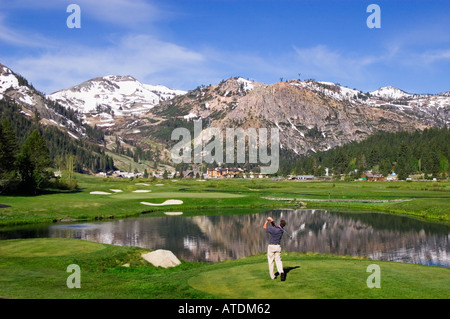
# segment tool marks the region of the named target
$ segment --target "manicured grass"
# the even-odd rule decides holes
[[[251,299],[255,298],[292,299],[315,298],[319,299],[362,298],[400,298],[416,299],[433,298],[446,299],[450,298],[450,269],[445,268],[390,262],[385,262],[329,255],[290,253],[283,253],[284,266],[288,271],[285,283],[278,280],[272,281],[268,275],[267,262],[265,254],[212,264],[208,263],[184,262],[177,267],[165,269],[153,266],[139,256],[146,250],[135,247],[121,247],[72,239],[26,239],[0,241],[0,298],[75,299],[131,299],[146,298],[153,299],[205,299],[214,298]],[[369,274],[366,267],[372,263],[380,266],[381,288],[368,288],[366,282]],[[67,265],[76,264],[80,266],[81,288],[68,288],[66,282],[71,273],[67,272]],[[131,267],[124,267],[124,263],[129,263]]]
[[[408,215],[450,225],[450,182],[318,182],[276,181],[268,179],[232,179],[220,180],[216,179],[201,181],[195,179],[167,180],[155,180],[102,178],[78,174],[77,178],[80,188],[79,192],[57,192],[33,197],[17,196],[0,196],[0,204],[12,206],[0,209],[0,226],[30,223],[47,222],[64,219],[73,219],[86,220],[110,218],[119,218],[136,215],[146,212],[155,212],[171,210],[183,211],[188,216],[192,214],[202,215],[203,211],[228,208],[243,209],[253,212],[255,208],[265,209],[298,206],[300,201],[306,203],[308,208],[341,208],[384,212]],[[168,199],[181,199],[184,204],[171,206],[147,206],[140,204],[141,201],[161,203]],[[110,195],[92,195],[93,190],[110,193]],[[368,200],[389,200],[384,203],[362,202]],[[270,200],[266,198],[274,198],[295,199],[291,201]],[[151,190],[146,193],[135,193],[134,190]],[[121,193],[114,193],[111,189],[120,189]],[[402,202],[392,202],[398,199],[409,200]],[[349,203],[341,200],[355,200]]]
[[[218,265],[216,270],[205,272],[189,280],[190,286],[223,298],[284,299],[324,299],[409,298],[450,298],[450,274],[448,269],[396,263],[327,255],[286,253],[283,256],[283,267],[288,270],[286,281],[281,283],[279,277],[275,280],[268,279],[267,260],[263,257],[253,257],[246,261],[236,261],[234,267],[229,267],[225,272],[222,265]],[[372,264],[380,266],[380,288],[368,288],[366,281],[373,272],[367,272],[367,267]]]
[[[449,269],[445,268],[388,262],[329,255],[283,253],[284,266],[290,268],[286,282],[272,281],[268,276],[267,263],[265,254],[212,264],[208,263],[184,262],[178,267],[168,269],[156,268],[141,259],[140,254],[145,250],[135,247],[121,247],[70,239],[0,240],[0,298],[148,298],[152,299],[245,298],[450,298]],[[137,180],[102,178],[77,174],[80,192],[55,192],[34,197],[16,196],[0,196],[0,204],[12,206],[0,209],[0,226],[20,224],[45,223],[63,220],[88,220],[108,218],[119,218],[146,213],[152,216],[162,216],[164,211],[183,211],[185,216],[225,213],[242,214],[288,206],[297,206],[304,201],[308,208],[337,208],[384,212],[411,216],[450,225],[450,182],[310,182],[236,179],[230,180]],[[66,287],[67,267],[70,263],[81,266],[82,289],[70,289]],[[374,263],[381,267],[381,288],[367,289],[367,266]],[[161,203],[168,199],[181,199],[184,204],[168,206],[144,206],[141,202]],[[111,195],[90,195],[91,191],[103,191]],[[134,190],[151,190],[147,193],[135,193]],[[370,200],[389,200],[383,203],[370,202]],[[266,198],[282,198],[291,200],[270,200]],[[114,193],[110,189],[121,189],[121,193]],[[400,203],[391,200],[408,199]],[[128,262],[131,267],[123,267]]]
[[[77,175],[80,188],[80,192],[58,192],[37,196],[0,196],[0,204],[10,205],[10,207],[0,209],[0,225],[9,225],[44,222],[51,222],[62,219],[77,219],[82,220],[112,218],[119,218],[137,215],[146,212],[178,210],[182,207],[183,211],[191,211],[201,215],[200,209],[228,208],[277,207],[281,204],[268,200],[262,199],[254,194],[241,194],[238,189],[234,190],[235,182],[231,184],[213,181],[200,182],[196,180],[159,180],[153,181],[149,180],[107,179],[83,175]],[[161,203],[168,199],[181,199],[184,204],[169,206],[146,206],[141,204],[142,201],[156,203]],[[94,195],[89,193],[94,191],[102,191],[111,195]],[[135,193],[136,190],[151,190],[147,193]],[[123,191],[115,194],[111,189]],[[139,184],[141,183],[148,184],[149,186]]]

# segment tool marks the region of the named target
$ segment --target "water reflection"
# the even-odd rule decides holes
[[[282,244],[285,251],[330,253],[340,255],[365,256],[378,260],[387,260],[450,267],[449,243],[450,235],[450,227],[436,224],[426,223],[409,218],[377,213],[343,213],[320,210],[275,210],[257,214],[184,217],[180,216],[152,217],[142,217],[95,223],[53,225],[49,227],[46,237],[76,238],[117,245],[137,246],[149,249],[169,249],[179,258],[192,261],[207,261],[214,262],[230,259],[234,259],[265,252],[268,238],[262,227],[266,217],[271,216],[278,220],[282,218],[287,221],[286,231],[293,237],[284,236]]]

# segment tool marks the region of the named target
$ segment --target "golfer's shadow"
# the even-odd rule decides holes
[[[288,273],[289,272],[294,269],[300,268],[300,266],[296,266],[292,267],[283,267],[283,270],[286,276],[287,279],[287,275]],[[279,274],[277,271],[275,274],[276,278]]]

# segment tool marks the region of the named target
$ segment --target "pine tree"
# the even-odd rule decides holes
[[[0,124],[0,179],[2,179],[9,173],[15,171],[15,164],[16,156],[18,148],[16,137],[9,121],[5,120]]]
[[[48,149],[45,142],[41,136],[38,130],[34,130],[26,139],[17,158],[19,174],[22,182],[22,189],[28,193],[35,195],[38,189],[45,186],[52,174],[47,170],[50,166],[51,162]]]
[[[433,177],[438,177],[440,172],[441,161],[441,157],[438,150],[435,148],[433,148],[431,152],[431,172]]]
[[[333,166],[334,166],[335,174],[339,174],[348,173],[346,172],[348,165],[348,158],[346,153],[341,149],[339,149],[334,159]]]
[[[380,158],[380,156],[378,150],[375,148],[374,148],[370,151],[368,159],[368,163],[369,167],[372,167],[379,164]]]
[[[413,171],[413,160],[411,154],[410,148],[404,143],[403,142],[400,146],[396,168],[397,173],[400,180],[403,180],[407,178]]]
[[[444,156],[442,156],[440,160],[440,172],[444,177],[449,170],[449,163],[448,159]]]

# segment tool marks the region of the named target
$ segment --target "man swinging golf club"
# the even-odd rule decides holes
[[[279,225],[275,225],[274,221],[272,217],[268,217],[265,222],[263,227],[269,235],[269,242],[267,254],[268,256],[269,271],[271,279],[276,279],[274,272],[274,261],[276,265],[277,270],[281,277],[281,281],[285,281],[286,276],[284,272],[282,263],[281,258],[281,239],[284,232],[284,228],[286,224],[285,220],[281,220]],[[270,222],[270,225],[267,224]]]

